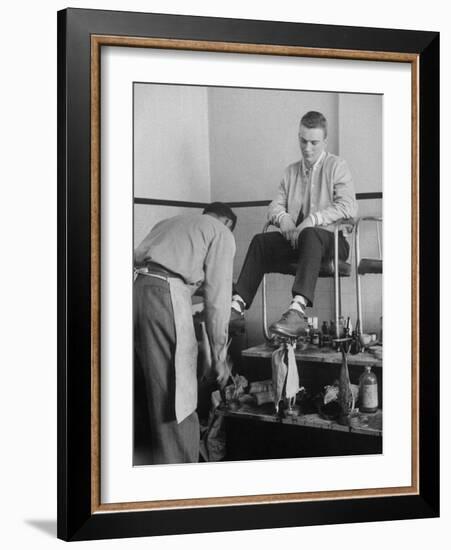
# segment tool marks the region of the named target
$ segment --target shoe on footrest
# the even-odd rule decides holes
[[[288,309],[282,316],[280,320],[274,323],[269,327],[269,331],[276,334],[283,336],[292,338],[296,338],[304,332],[305,328],[305,322],[304,317],[301,313],[294,309]]]

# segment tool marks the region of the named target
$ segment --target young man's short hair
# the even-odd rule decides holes
[[[308,111],[301,119],[300,124],[307,128],[322,128],[324,133],[324,138],[328,137],[327,136],[327,120],[323,114],[319,112],[315,111]]]

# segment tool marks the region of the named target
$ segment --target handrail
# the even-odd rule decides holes
[[[360,256],[360,227],[362,222],[376,222],[378,245],[379,259],[382,260],[382,252],[379,229],[379,224],[383,221],[382,217],[374,216],[365,216],[357,219],[355,226],[355,262],[356,284],[356,293],[357,315],[358,317],[356,326],[358,325],[360,333],[364,333],[363,326],[362,305],[361,300],[361,288],[359,272]]]

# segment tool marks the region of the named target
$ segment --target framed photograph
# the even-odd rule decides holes
[[[58,256],[59,267],[58,464],[58,535],[64,541],[434,517],[439,515],[438,225],[439,34],[432,32],[74,9],[58,12]]]

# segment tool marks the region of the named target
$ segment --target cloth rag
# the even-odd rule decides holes
[[[282,343],[280,347],[273,352],[272,357],[272,376],[274,399],[275,407],[277,413],[279,410],[279,402],[286,396],[289,407],[293,406],[295,402],[296,396],[300,389],[299,384],[299,376],[294,352],[295,344],[287,343]]]

